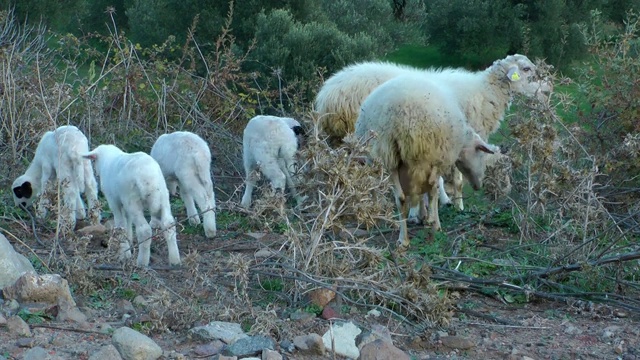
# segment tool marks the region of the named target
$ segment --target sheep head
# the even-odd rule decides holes
[[[506,80],[510,85],[510,90],[514,93],[522,94],[528,97],[535,97],[542,101],[544,101],[548,95],[553,89],[553,83],[548,79],[542,79],[535,64],[529,60],[526,56],[517,54],[511,55],[504,59],[495,62],[492,68],[504,73]]]
[[[459,171],[465,176],[472,186],[474,190],[478,190],[482,187],[482,183],[486,167],[485,159],[485,155],[500,152],[499,148],[497,146],[486,143],[478,134],[473,133],[471,140],[464,146],[455,164]]]
[[[31,206],[34,200],[33,196],[35,192],[32,184],[32,180],[26,175],[22,175],[15,180],[12,186],[12,190],[15,206],[21,207],[19,206],[27,207]]]

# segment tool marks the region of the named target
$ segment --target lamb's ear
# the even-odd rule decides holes
[[[520,80],[521,78],[518,66],[515,65],[510,67],[507,73],[507,77],[510,81],[515,82]]]
[[[17,198],[29,198],[32,196],[33,192],[32,186],[30,182],[29,181],[25,181],[24,183],[19,186],[17,186],[12,189],[14,193]]]
[[[294,126],[292,129],[294,133],[296,136],[301,135],[305,135],[304,128],[303,130],[302,126]]]
[[[88,159],[92,160],[96,160],[97,158],[97,154],[94,152],[90,152],[82,155],[82,157]]]

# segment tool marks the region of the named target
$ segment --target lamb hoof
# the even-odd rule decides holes
[[[199,225],[201,222],[198,216],[193,216],[189,218],[189,221],[190,225],[195,226]]]

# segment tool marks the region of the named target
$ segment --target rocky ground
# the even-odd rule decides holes
[[[234,253],[258,253],[266,240],[245,235],[240,243],[235,233],[212,243],[197,235],[181,236],[181,246],[186,258],[198,251],[197,263],[183,269],[131,272],[115,269],[100,272],[104,282],[114,282],[110,290],[82,294],[78,280],[70,279],[68,288],[63,278],[33,278],[21,286],[44,286],[43,292],[5,287],[0,305],[0,359],[231,359],[254,358],[275,360],[280,359],[514,359],[640,359],[640,330],[638,313],[595,304],[552,302],[534,299],[526,304],[508,304],[492,296],[462,291],[458,293],[453,317],[449,326],[420,328],[404,323],[384,312],[339,304],[324,292],[324,310],[318,314],[298,308],[289,308],[281,302],[263,302],[251,309],[237,309],[237,303],[225,303],[223,293],[212,290],[212,284],[226,284],[230,294],[237,289],[214,264],[217,258],[227,258]],[[177,293],[184,294],[185,278],[202,277],[202,287],[190,290],[200,307],[211,306],[198,319],[163,319],[164,329],[144,327],[158,317],[157,308],[151,306],[158,288],[174,289]],[[254,328],[268,329],[263,333],[248,333],[247,323],[227,320],[235,318],[228,314],[242,311],[255,311]],[[163,244],[155,246],[152,263],[164,263]],[[20,241],[8,241],[19,253],[28,254],[28,250]],[[18,258],[4,247],[1,252],[9,257]],[[36,253],[48,254],[49,250],[35,248]],[[175,314],[185,314],[184,309],[176,309]],[[42,285],[53,281],[53,286]],[[173,321],[182,325],[171,326]]]

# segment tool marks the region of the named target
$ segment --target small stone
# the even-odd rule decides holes
[[[334,309],[330,306],[326,306],[323,310],[321,316],[323,319],[328,320],[336,319],[340,319],[340,314]]]
[[[283,356],[279,353],[276,351],[269,349],[263,349],[260,360],[282,360]]]
[[[287,339],[285,339],[281,341],[279,345],[281,350],[288,352],[292,352],[295,350],[295,346],[293,342]]]
[[[191,329],[189,332],[194,338],[207,341],[219,339],[228,344],[233,343],[239,339],[249,337],[244,332],[239,324],[226,322],[215,321],[203,326],[199,326]]]
[[[109,344],[104,346],[98,351],[94,353],[90,356],[88,360],[121,360],[122,358],[113,344]]]
[[[624,352],[624,348],[622,343],[619,343],[614,346],[614,352],[619,355],[623,354]]]
[[[161,348],[151,339],[145,335],[127,327],[121,327],[114,331],[112,338],[112,343],[124,359],[129,360],[154,360],[160,357],[163,353]]]
[[[582,334],[583,331],[575,326],[571,325],[569,325],[565,328],[564,333],[566,334],[573,335],[577,335]]]
[[[274,349],[275,345],[274,341],[270,338],[265,336],[258,335],[239,339],[225,348],[223,351],[223,355],[243,357],[252,356],[259,354],[265,349]]]
[[[146,299],[141,295],[137,295],[133,300],[133,304],[137,306],[146,306],[148,303]]]
[[[407,360],[412,359],[406,353],[396,347],[391,343],[387,341],[381,339],[377,339],[368,343],[361,348],[359,360],[376,360],[380,359]]]
[[[440,338],[440,340],[444,346],[452,349],[467,350],[475,347],[475,344],[469,339],[457,336],[445,336]]]
[[[313,319],[317,316],[316,315],[305,311],[296,310],[289,315],[289,318],[294,321],[305,322],[309,320]]]
[[[15,315],[7,319],[7,329],[10,333],[15,334],[19,336],[31,337],[32,335],[31,331],[28,324],[24,320],[18,316]]]
[[[334,290],[324,288],[321,288],[310,291],[308,295],[311,302],[312,303],[322,308],[323,308],[331,301],[335,298],[336,294]]]
[[[298,350],[303,354],[314,355],[325,355],[325,349],[322,337],[315,333],[310,333],[312,334],[296,336],[293,341],[293,343]]]
[[[359,355],[359,350],[356,345],[355,342],[356,337],[363,331],[351,322],[338,322],[333,324],[329,330],[322,337],[325,348],[329,351],[334,351],[336,354],[350,358],[357,359]]]
[[[373,316],[371,317],[378,318],[381,314],[381,312],[375,309],[371,309],[373,310],[368,311],[366,317]]]
[[[25,348],[31,348],[35,346],[36,344],[36,342],[34,338],[30,337],[26,338],[21,338],[17,340],[16,344],[18,347]]]
[[[620,318],[624,318],[628,317],[628,313],[624,311],[619,310],[615,310],[614,313],[615,316]]]
[[[221,340],[216,339],[212,342],[207,344],[195,346],[194,352],[198,355],[203,357],[216,355],[221,352],[225,345]]]

